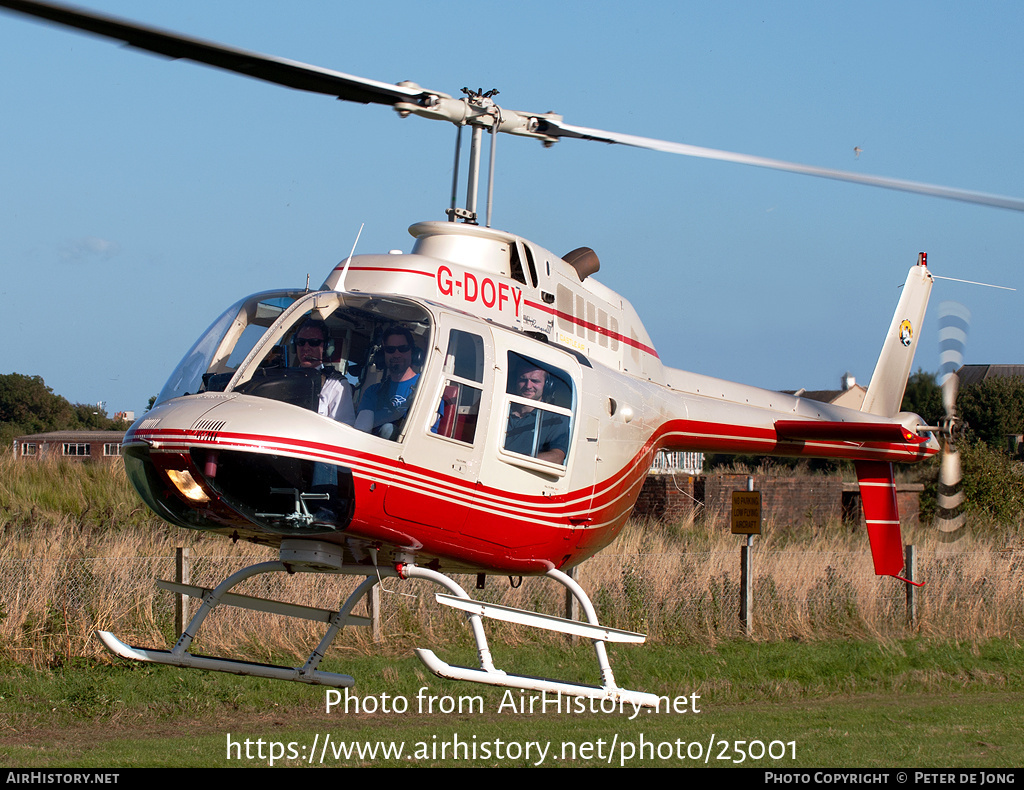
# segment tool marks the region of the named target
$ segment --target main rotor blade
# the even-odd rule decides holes
[[[446,94],[421,88],[412,84],[393,85],[282,58],[247,51],[71,7],[38,0],[0,0],[0,7],[125,42],[130,46],[176,59],[186,59],[296,89],[334,96],[348,101],[396,106],[403,115],[412,112],[426,117],[460,124],[474,123],[491,127],[494,117],[485,111],[471,110],[464,100],[455,100]],[[694,157],[731,162],[1014,210],[1024,212],[1024,200],[948,187],[850,172],[565,124],[558,116],[511,111],[496,130],[545,139],[572,138],[619,144]]]
[[[174,59],[185,59],[300,90],[329,95],[353,102],[392,105],[398,102],[413,102],[430,95],[445,95],[417,88],[409,88],[359,77],[295,61],[243,50],[75,8],[34,0],[0,0],[0,7],[124,42],[130,46]]]
[[[708,148],[565,124],[551,119],[543,119],[538,130],[553,138],[565,137],[591,140],[608,143],[619,144],[688,156],[743,164],[836,180],[852,182],[901,191],[921,194],[1020,211],[1024,211],[1024,200],[1020,199],[891,178],[867,175]]]

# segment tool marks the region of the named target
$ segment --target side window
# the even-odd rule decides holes
[[[481,402],[484,365],[484,350],[481,336],[454,329],[450,334],[444,369],[444,385],[437,411],[441,416],[435,433],[468,444],[474,443]]]
[[[509,351],[508,366],[506,425],[502,446],[505,451],[564,466],[569,452],[572,424],[573,391],[570,377],[564,370]]]
[[[529,273],[528,277],[520,255],[520,243],[514,243],[510,245],[510,260],[511,274],[512,278],[522,283],[531,287],[535,287],[537,282],[536,270],[531,251],[528,246],[523,245],[526,254]]]

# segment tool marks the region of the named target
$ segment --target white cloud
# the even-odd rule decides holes
[[[116,242],[91,236],[87,236],[72,241],[62,246],[60,252],[62,258],[66,260],[85,260],[96,258],[107,260],[117,255],[120,251],[120,245]]]

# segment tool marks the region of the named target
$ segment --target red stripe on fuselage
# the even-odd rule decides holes
[[[607,336],[631,347],[636,348],[654,357],[659,358],[654,348],[621,334],[579,318],[571,314],[560,311],[549,305],[526,300],[527,306],[547,313],[593,332]]]
[[[362,271],[385,272],[422,275],[433,278],[435,275],[434,273],[417,269],[411,269],[395,267],[381,267],[351,266],[348,271]],[[340,264],[332,271],[340,271],[344,270],[344,265]]]
[[[364,475],[376,473],[435,494],[439,498],[452,495],[463,497],[467,505],[498,509],[511,514],[527,510],[532,518],[557,519],[583,515],[618,500],[649,469],[654,453],[662,448],[711,452],[772,453],[800,456],[825,457],[912,462],[934,454],[934,450],[882,442],[853,444],[841,442],[810,441],[804,442],[778,442],[772,429],[673,419],[659,427],[629,462],[609,477],[590,486],[565,493],[547,496],[523,494],[480,485],[427,468],[415,467],[381,456],[316,442],[257,434],[217,433],[171,429],[137,431],[124,438],[126,442],[143,438],[161,443],[183,443],[185,448],[166,447],[157,449],[186,449],[193,446],[289,453],[314,460],[332,462],[359,470]]]
[[[383,497],[356,498],[375,503],[369,507],[358,506],[355,522],[346,534],[391,542],[412,532],[424,551],[489,568],[517,572],[535,572],[550,564],[560,566],[568,555],[572,564],[594,554],[614,539],[631,512],[656,450],[666,447],[709,451],[779,454],[909,461],[918,460],[935,452],[884,443],[856,445],[824,442],[777,443],[773,429],[674,419],[661,425],[626,464],[601,482],[562,494],[539,496],[498,489],[370,453],[310,441],[265,435],[166,429],[137,430],[125,437],[125,444],[144,439],[155,444],[154,450],[187,453],[194,447],[287,454],[316,461],[326,461],[352,469],[354,478],[364,484],[383,483],[429,499],[436,511],[431,526],[419,527],[384,513]]]

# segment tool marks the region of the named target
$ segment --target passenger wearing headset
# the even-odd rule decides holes
[[[504,447],[508,451],[530,456],[557,464],[563,464],[567,454],[569,437],[567,416],[559,414],[514,401],[510,407]],[[519,367],[513,390],[516,395],[533,401],[550,402],[554,381],[547,371],[525,360]]]
[[[299,367],[320,369],[323,374],[318,406],[318,413],[349,425],[354,425],[355,415],[352,384],[331,369],[325,368],[323,359],[328,343],[329,337],[327,328],[323,321],[309,318],[301,326],[295,337],[294,343]]]
[[[376,360],[378,367],[383,367],[386,373],[382,381],[369,387],[361,398],[356,427],[388,439],[397,437],[398,431],[408,412],[420,374],[414,369],[414,357],[422,357],[422,352],[416,347],[411,330],[399,325],[395,325],[387,329],[383,337],[382,356]]]

